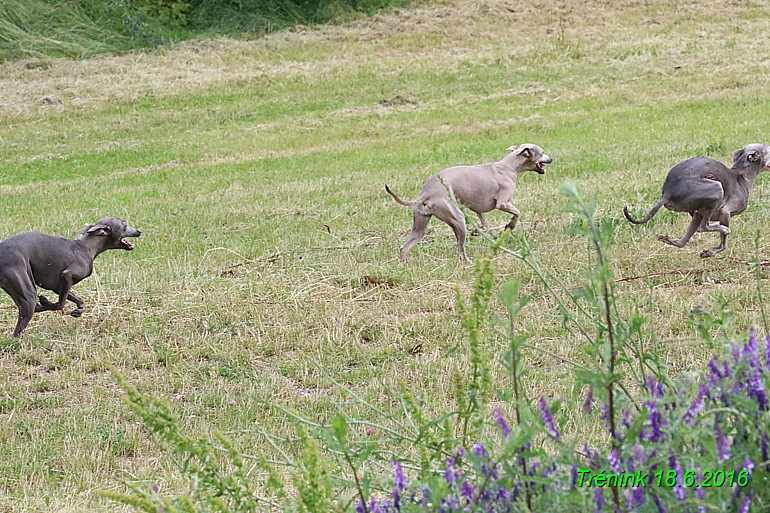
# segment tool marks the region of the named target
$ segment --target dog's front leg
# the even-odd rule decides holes
[[[59,295],[58,302],[50,309],[57,310],[63,310],[69,295],[73,282],[73,278],[72,273],[69,269],[65,269],[62,273],[60,278],[59,291]],[[42,304],[42,298],[41,301]]]
[[[496,207],[497,209],[512,215],[512,217],[508,224],[505,227],[505,229],[513,230],[516,226],[520,215],[520,211],[514,206],[509,202],[504,203],[499,203]]]

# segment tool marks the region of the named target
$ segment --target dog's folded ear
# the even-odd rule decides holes
[[[758,160],[758,157],[755,152],[750,152],[746,157],[741,167],[747,167]],[[745,154],[745,147],[740,149],[736,150],[733,154],[732,160],[734,165],[744,158]],[[753,155],[754,160],[751,160]]]
[[[515,145],[511,145],[513,146],[508,147],[506,151],[512,152],[516,150],[519,147]]]
[[[524,148],[519,148],[515,153],[522,156],[527,159],[531,159],[533,155],[531,148],[527,147],[522,147]]]
[[[111,234],[113,230],[109,226],[101,224],[94,225],[88,225],[83,228],[78,232],[81,234],[91,234],[99,236],[107,236]]]

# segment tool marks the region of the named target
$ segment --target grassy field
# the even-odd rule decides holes
[[[464,340],[455,309],[455,290],[469,293],[474,266],[457,262],[454,238],[446,225],[434,220],[426,238],[402,264],[395,257],[411,226],[411,213],[384,193],[385,182],[404,198],[414,198],[427,177],[446,166],[499,160],[510,144],[537,143],[555,160],[545,175],[524,174],[513,202],[523,213],[519,224],[543,264],[575,286],[592,259],[586,240],[564,233],[571,220],[558,189],[568,179],[599,203],[598,216],[619,220],[610,256],[616,279],[657,274],[616,284],[621,313],[646,316],[641,337],[676,374],[701,367],[711,357],[688,317],[693,305],[712,310],[722,301],[733,314],[722,333],[727,337],[763,322],[751,260],[770,258],[768,178],[758,179],[748,210],[733,222],[728,252],[701,261],[699,251],[717,244],[716,234],[698,234],[683,251],[658,243],[657,234],[682,235],[690,217],[663,211],[642,228],[621,220],[624,203],[641,213],[657,202],[664,175],[678,160],[702,154],[728,163],[733,151],[751,142],[767,142],[770,131],[770,9],[759,1],[635,2],[489,0],[435,3],[347,24],[286,30],[255,41],[197,40],[157,51],[79,61],[39,59],[0,64],[0,238],[31,229],[74,238],[78,228],[110,214],[144,230],[132,253],[108,252],[97,259],[94,276],[75,287],[88,304],[83,318],[38,313],[20,341],[9,339],[18,312],[7,294],[0,299],[0,507],[0,512],[116,510],[94,492],[132,481],[174,490],[180,482],[126,406],[107,367],[115,366],[143,390],[171,401],[189,432],[203,434],[217,428],[231,434],[245,453],[260,454],[265,444],[250,430],[256,423],[270,431],[287,430],[286,419],[265,414],[264,399],[290,406],[311,417],[325,418],[347,399],[329,380],[338,380],[381,408],[394,407],[387,391],[403,381],[431,407],[448,408],[451,368],[464,365],[462,353],[446,354]],[[586,358],[581,338],[565,330],[551,300],[521,262],[503,254],[494,259],[500,278],[519,277],[533,298],[519,321],[534,345],[581,362]],[[528,380],[531,396],[571,396],[573,377],[558,360],[531,350]],[[467,246],[471,259],[489,255],[488,242],[474,237]],[[509,219],[499,212],[488,217],[498,231]],[[490,335],[489,351],[500,351],[504,342]]]

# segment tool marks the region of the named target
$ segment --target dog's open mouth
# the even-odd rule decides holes
[[[536,165],[535,171],[539,174],[543,174],[545,173],[545,169],[546,163],[544,162],[538,162]]]
[[[134,244],[132,243],[127,239],[126,238],[122,238],[120,241],[123,246],[128,250],[133,250],[134,248]]]

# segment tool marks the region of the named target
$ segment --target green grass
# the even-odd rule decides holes
[[[199,37],[212,37],[220,35],[252,39],[290,27],[330,22],[342,22],[375,14],[385,9],[392,9],[407,6],[408,0],[236,0],[202,0],[189,2],[181,0],[4,0],[0,5],[0,62],[11,61],[22,58],[87,58],[111,52],[124,52],[141,49],[153,49]]]
[[[275,433],[288,430],[286,419],[266,415],[262,401],[272,400],[311,416],[328,417],[345,399],[326,376],[336,379],[383,408],[393,407],[386,392],[402,380],[430,406],[448,409],[451,369],[463,359],[446,353],[463,339],[455,309],[455,289],[468,293],[474,268],[456,261],[455,241],[448,226],[436,221],[404,265],[395,256],[411,225],[411,214],[383,192],[386,182],[404,198],[414,198],[427,177],[449,165],[498,160],[510,144],[537,143],[556,159],[544,176],[524,175],[514,202],[522,213],[520,224],[543,264],[577,287],[591,256],[584,240],[563,232],[571,220],[558,189],[568,179],[599,202],[599,215],[620,220],[610,253],[616,278],[692,269],[693,274],[666,274],[617,284],[621,313],[647,316],[642,335],[676,374],[701,367],[709,357],[687,315],[694,304],[709,309],[722,298],[735,314],[727,336],[761,320],[753,271],[746,263],[757,257],[753,242],[759,231],[760,258],[767,258],[767,177],[758,179],[748,210],[733,222],[729,251],[708,261],[697,258],[700,250],[716,244],[715,234],[700,234],[682,251],[658,243],[657,234],[683,234],[688,216],[664,211],[640,228],[621,220],[624,203],[641,212],[655,204],[667,169],[683,158],[704,154],[728,163],[733,150],[752,142],[768,142],[770,97],[765,63],[767,8],[759,2],[665,2],[606,4],[568,1],[559,7],[496,2],[449,3],[405,10],[369,20],[277,33],[256,41],[198,40],[146,54],[109,55],[83,61],[40,59],[0,64],[0,150],[1,238],[29,229],[74,237],[77,229],[107,214],[122,217],[145,232],[133,253],[108,252],[98,258],[93,276],[76,287],[88,305],[81,319],[49,313],[37,315],[21,340],[0,339],[0,509],[7,511],[113,511],[94,491],[129,480],[175,489],[181,483],[125,406],[107,367],[113,365],[141,388],[172,401],[188,430],[202,435],[215,428],[231,433],[243,451],[253,454],[266,450],[260,437],[248,430],[256,423]],[[580,337],[565,331],[552,303],[522,263],[501,255],[495,261],[501,277],[517,276],[533,299],[518,322],[534,344],[580,362],[587,358]],[[571,395],[572,378],[559,361],[533,352],[529,355],[531,397]],[[12,301],[4,294],[0,300],[0,332],[11,333],[17,315]],[[472,239],[467,246],[471,259],[489,254],[484,240]],[[367,287],[365,275],[393,282],[393,287]],[[508,221],[502,213],[487,216],[498,230]],[[503,348],[503,341],[489,337],[490,352]]]

